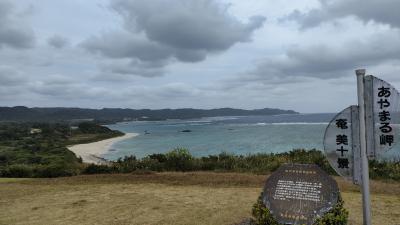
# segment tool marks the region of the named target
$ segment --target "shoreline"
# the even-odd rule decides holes
[[[117,142],[135,137],[139,135],[138,133],[125,133],[123,136],[111,138],[95,142],[83,144],[81,144],[69,146],[67,148],[71,151],[75,153],[77,157],[81,157],[83,162],[85,163],[102,164],[106,164],[109,162],[108,161],[100,156],[108,152],[113,144]]]

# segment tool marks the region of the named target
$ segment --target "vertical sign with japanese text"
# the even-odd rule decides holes
[[[324,145],[325,152],[328,160],[337,173],[347,179],[352,181],[357,184],[361,181],[360,170],[360,149],[358,131],[359,128],[358,123],[358,106],[350,106],[335,116],[333,120],[329,124],[325,132]]]
[[[365,111],[365,118],[366,148],[368,159],[379,159],[381,154],[392,148],[398,141],[398,137],[400,126],[400,94],[395,88],[386,82],[370,75],[365,77],[364,81],[365,89],[364,93]],[[361,163],[359,115],[359,110],[358,106],[350,106],[335,116],[326,129],[324,140],[324,149],[329,162],[338,174],[360,185],[361,177]]]
[[[399,124],[399,100],[400,100],[398,91],[392,86],[386,82],[371,75],[365,77],[365,91],[366,115],[367,153],[369,158],[373,159],[392,148],[397,142],[396,134],[399,134],[397,124]]]

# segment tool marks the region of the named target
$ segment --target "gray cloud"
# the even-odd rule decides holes
[[[152,62],[136,60],[131,60],[126,61],[120,60],[114,60],[110,62],[104,62],[99,66],[102,73],[94,77],[93,80],[108,81],[121,81],[123,82],[131,75],[146,77],[157,77],[162,76],[165,72],[164,67],[165,63],[158,61]]]
[[[248,77],[250,77],[254,80],[263,79],[273,82],[277,80],[281,80],[288,83],[292,77],[292,82],[297,82],[296,77],[311,77],[323,79],[329,79],[336,78],[348,75],[351,70],[360,67],[365,67],[376,66],[382,63],[400,60],[400,34],[397,32],[387,32],[374,35],[368,38],[366,37],[362,40],[356,40],[348,41],[343,44],[335,45],[334,43],[313,45],[297,47],[293,47],[287,50],[285,54],[279,57],[275,56],[264,60],[255,70],[250,72]]]
[[[262,26],[265,18],[261,16],[257,16],[251,17],[248,23],[244,24],[234,18],[227,13],[227,6],[219,5],[214,1],[208,0],[194,0],[190,1],[184,0],[169,1],[163,0],[146,1],[138,0],[125,1],[119,0],[115,0],[112,7],[123,16],[126,28],[133,31],[143,31],[149,39],[166,45],[181,49],[207,50],[212,51],[223,50],[227,49],[237,42],[245,42],[250,40],[250,36],[252,32]]]
[[[185,62],[198,62],[204,60],[208,54],[224,51],[237,43],[251,41],[252,32],[261,27],[266,18],[259,16],[251,17],[247,23],[243,23],[227,13],[228,7],[210,0],[188,0],[167,1],[163,0],[147,1],[133,0],[127,1],[113,0],[112,7],[123,18],[125,31],[106,32],[99,36],[94,36],[80,44],[89,51],[114,59],[131,59],[135,62],[142,61],[138,63],[130,63],[131,69],[126,68],[116,71],[116,67],[107,69],[119,73],[150,77],[159,75],[152,72],[148,73],[148,69],[144,71],[141,65],[148,62],[165,65],[174,60]]]
[[[29,48],[33,47],[35,38],[34,37],[33,30],[29,27],[22,21],[21,17],[14,9],[13,5],[8,1],[2,0],[0,3],[0,47],[5,46],[11,47],[19,49]]]
[[[69,43],[67,38],[57,35],[55,35],[47,39],[47,43],[51,46],[55,48],[60,49],[64,47]]]
[[[26,78],[23,77],[20,72],[16,71],[14,68],[6,66],[0,66],[0,85],[4,87],[14,86],[18,86],[23,84],[27,82]]]
[[[170,49],[155,42],[149,41],[143,37],[139,36],[140,35],[136,36],[126,32],[115,32],[111,33],[106,33],[99,37],[93,37],[89,39],[82,43],[82,46],[88,50],[93,53],[99,53],[107,57],[114,58],[129,58],[138,59],[144,61],[157,61],[164,60],[170,57],[171,55]]]
[[[75,82],[62,82],[55,80],[46,80],[42,81],[31,82],[27,85],[27,89],[32,93],[37,94],[43,96],[54,98],[55,97],[63,99],[77,99],[81,100],[88,99],[101,99],[105,97],[109,92],[107,89],[99,87],[94,87],[87,84],[83,84]]]
[[[168,99],[175,98],[189,98],[198,95],[200,92],[200,90],[191,85],[186,84],[181,82],[177,82],[173,83],[169,83],[162,86],[157,90],[156,89],[156,93],[159,97]]]
[[[225,0],[169,0],[134,1],[106,0],[100,2],[112,5],[102,8],[89,1],[0,1],[0,57],[0,101],[2,105],[108,107],[153,108],[166,108],[195,107],[199,108],[222,107],[257,108],[266,107],[290,108],[305,112],[336,111],[356,102],[354,68],[364,67],[371,73],[395,84],[399,84],[400,58],[400,35],[397,14],[392,13],[398,8],[393,1],[390,9],[381,9],[389,4],[383,1],[376,6],[377,11],[357,10],[354,5],[355,0],[322,2],[322,6],[305,12],[316,1],[301,1],[287,5],[265,1],[256,2]],[[306,27],[318,26],[300,33],[295,23],[278,24],[274,21],[290,13],[296,8],[300,11],[291,14],[292,19],[297,20]],[[269,16],[268,28],[256,30],[265,22],[263,17],[251,17],[257,11]],[[35,36],[38,42],[33,49],[22,51],[17,49],[34,45]],[[20,33],[28,41],[18,41],[14,32]],[[360,6],[371,8],[372,3],[367,0]],[[337,10],[332,8],[345,6],[352,9]],[[28,6],[32,2],[31,12],[23,12]],[[6,29],[13,31],[7,33],[8,37],[3,35]],[[232,2],[231,7],[221,2]],[[68,38],[66,48],[63,36]]]
[[[145,62],[154,62],[158,64],[164,62],[164,63],[173,57],[184,62],[195,62],[203,60],[206,56],[206,51],[202,50],[194,50],[178,49],[163,45],[157,42],[151,41],[140,35],[136,35],[126,32],[116,32],[112,33],[106,33],[99,37],[91,37],[80,45],[93,53],[97,53],[110,58],[119,59],[129,58],[134,61],[139,60]]]
[[[319,0],[322,6],[318,9],[313,9],[305,13],[296,10],[290,14],[286,19],[298,21],[304,29],[305,28],[314,27],[320,24],[320,23],[344,17],[349,16],[354,16],[365,22],[373,21],[378,23],[387,24],[396,27],[400,27],[400,15],[399,11],[400,5],[400,1],[396,0],[382,0],[378,1],[374,0],[341,0],[335,1]]]

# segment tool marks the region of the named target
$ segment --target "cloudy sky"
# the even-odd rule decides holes
[[[0,106],[21,105],[47,107],[55,106],[97,108],[110,107],[135,108],[209,108],[230,107],[251,109],[269,107],[292,109],[302,112],[335,112],[357,102],[354,70],[361,67],[367,69],[367,73],[375,75],[400,88],[400,0],[245,0],[99,0],[94,1],[72,0],[0,0]]]

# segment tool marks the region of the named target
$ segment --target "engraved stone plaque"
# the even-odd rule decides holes
[[[305,224],[313,224],[317,218],[321,217],[335,205],[338,200],[339,190],[336,181],[316,165],[308,164],[284,164],[267,179],[264,189],[263,196],[263,201],[266,206],[279,223],[296,225]]]

